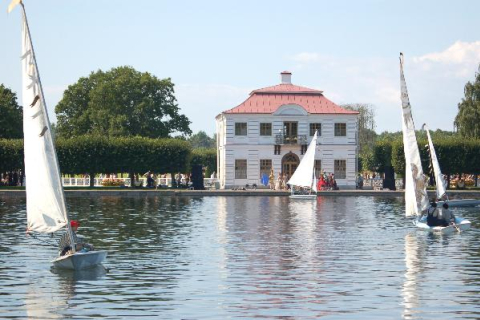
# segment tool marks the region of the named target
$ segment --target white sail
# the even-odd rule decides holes
[[[446,193],[446,183],[441,172],[440,166],[438,160],[432,140],[430,135],[429,130],[426,124],[424,124],[423,127],[427,134],[427,135],[429,146],[430,157],[434,173],[434,175],[436,183],[436,191],[437,199],[441,199]]]
[[[27,203],[27,230],[45,233],[51,233],[65,226],[68,220],[65,206],[64,197],[58,163],[53,141],[52,135],[39,75],[25,12],[22,3],[22,15],[23,19],[22,30],[22,82],[23,110],[24,147]]]
[[[312,188],[312,184],[314,179],[314,166],[316,149],[317,141],[317,133],[316,131],[299,165],[294,173],[288,182],[288,184],[295,186]]]
[[[419,153],[418,145],[415,134],[415,129],[411,111],[411,106],[409,100],[403,69],[403,54],[400,55],[400,74],[401,88],[402,116],[403,120],[402,125],[405,160],[406,167],[405,178],[406,182],[405,189],[406,215],[409,216],[416,215],[420,215],[423,210],[427,209],[428,205],[428,198],[426,190],[426,177],[424,176]]]

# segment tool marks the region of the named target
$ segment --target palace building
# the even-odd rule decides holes
[[[358,112],[344,109],[327,99],[321,91],[291,84],[291,72],[283,71],[281,75],[281,84],[252,91],[247,99],[239,105],[220,114],[216,118],[217,148],[217,176],[222,190],[254,184],[261,186],[261,178],[263,174],[269,175],[272,168],[276,179],[280,173],[291,176],[297,167],[316,130],[318,130],[317,150],[315,164],[317,176],[322,172],[334,173],[337,184],[341,189],[355,189],[357,165],[358,141],[357,137],[358,129],[357,125]]]

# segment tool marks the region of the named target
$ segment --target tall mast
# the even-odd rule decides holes
[[[49,119],[44,96],[43,87],[41,83],[40,74],[37,63],[32,39],[30,31],[26,12],[24,4],[22,0],[13,0],[9,6],[8,11],[9,13],[16,5],[20,4],[22,7],[22,12],[24,20],[32,57],[35,68],[37,81],[40,92],[41,106],[43,115],[45,118],[45,124],[48,131],[51,137],[53,146],[53,154],[54,160],[56,164],[56,172],[60,181],[60,185],[62,197],[61,205],[63,210],[66,223],[67,232],[69,236],[72,247],[72,251],[75,252],[75,245],[73,232],[71,228],[65,203],[65,196],[64,191],[61,180],[61,176],[58,159],[54,145],[54,139],[51,133],[50,121]],[[29,102],[23,101],[24,105]],[[26,57],[22,57],[23,59]]]

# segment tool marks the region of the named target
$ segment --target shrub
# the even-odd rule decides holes
[[[116,179],[110,178],[112,179],[106,179],[102,180],[102,186],[107,187],[121,187],[125,186],[124,181],[120,179]]]

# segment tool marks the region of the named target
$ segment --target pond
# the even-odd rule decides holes
[[[458,209],[453,212],[472,220],[472,228],[466,232],[447,235],[433,235],[417,230],[404,215],[403,199],[380,197],[318,197],[317,201],[292,200],[287,197],[123,197],[67,198],[70,218],[80,220],[81,226],[78,233],[98,248],[107,250],[109,255],[103,267],[80,272],[60,271],[51,268],[50,260],[57,254],[56,243],[61,234],[29,236],[25,235],[26,219],[25,198],[0,197],[0,318],[75,319],[97,318],[110,319],[153,318],[158,319],[276,319],[479,319],[480,312],[480,208]]]

